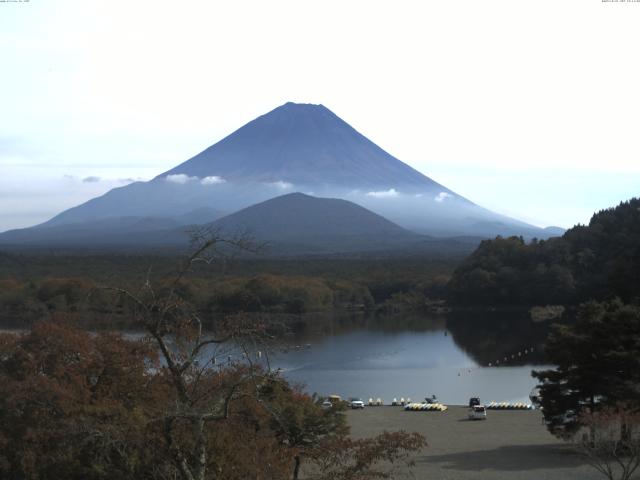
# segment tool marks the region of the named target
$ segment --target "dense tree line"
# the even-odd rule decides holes
[[[463,257],[436,258],[425,255],[410,257],[372,257],[356,258],[350,257],[264,258],[257,255],[253,258],[235,257],[214,259],[214,270],[205,265],[195,265],[190,277],[207,279],[251,278],[258,275],[268,275],[318,278],[326,280],[341,280],[360,284],[369,288],[376,301],[381,302],[395,292],[405,291],[418,283],[425,283],[438,276],[449,276]],[[151,266],[153,276],[169,276],[182,257],[178,255],[159,255],[123,253],[82,254],[55,250],[10,252],[0,250],[0,278],[13,278],[20,282],[48,278],[88,278],[101,283],[112,283],[116,278],[118,282],[132,285],[140,283]]]
[[[446,284],[453,269],[453,263],[432,262],[425,259],[407,263],[406,259],[352,260],[337,261],[332,259],[263,261],[245,260],[217,262],[213,269],[197,264],[189,277],[182,280],[180,285],[183,295],[208,316],[240,312],[264,314],[299,314],[350,310],[369,311],[385,303],[420,307],[430,298],[443,298]],[[47,257],[12,254],[0,256],[0,320],[3,326],[21,327],[62,312],[88,328],[125,328],[129,322],[118,305],[101,286],[117,283],[130,288],[145,282],[147,277],[160,280],[169,274],[171,265],[179,261],[174,257],[128,257],[130,264],[114,255],[92,256],[68,255]]]
[[[315,278],[266,275],[260,275],[249,279],[238,279],[222,282],[215,286],[215,293],[208,302],[208,307],[213,310],[234,311],[302,313],[313,311],[324,311],[336,308],[371,308],[374,302],[369,290],[364,286],[345,281],[329,281]]]
[[[289,313],[294,314],[351,309],[367,310],[374,306],[374,301],[367,287],[355,282],[299,276],[259,275],[249,278],[206,279],[192,278],[182,280],[178,286],[182,295],[210,317],[240,312],[263,313]],[[38,320],[62,313],[69,318],[75,318],[85,326],[126,327],[129,322],[123,310],[112,294],[102,287],[106,285],[88,278],[52,277],[23,281],[11,277],[0,279],[0,315],[5,326],[26,326]]]
[[[526,242],[520,237],[500,238],[483,241],[475,252],[456,269],[448,285],[448,296],[453,303],[464,305],[509,305],[576,304],[587,300],[617,297],[629,302],[640,293],[640,199],[634,198],[615,207],[594,214],[588,226],[579,225],[567,231],[562,237]]]

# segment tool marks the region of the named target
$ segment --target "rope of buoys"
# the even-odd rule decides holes
[[[510,360],[515,360],[517,356],[518,357],[521,357],[528,354],[533,353],[534,349],[534,347],[529,347],[516,353],[503,357],[502,362],[505,363],[509,361]],[[489,367],[500,365],[501,360],[499,359],[498,359],[494,362],[490,362],[486,365]]]
[[[498,402],[492,401],[485,407],[489,410],[532,410],[534,407],[530,404],[525,403],[521,402]]]
[[[444,412],[449,408],[447,406],[439,403],[409,403],[404,407],[405,411],[435,411]]]
[[[506,356],[505,355],[502,359],[498,359],[494,362],[489,362],[485,367],[490,367],[499,366],[502,360],[503,365],[508,363],[510,360],[514,360],[518,357],[522,358],[521,357],[528,354],[533,352],[535,348],[531,347]],[[473,373],[476,370],[484,367],[484,364],[476,367],[470,368],[464,368],[457,372],[457,376],[460,377],[464,375]]]

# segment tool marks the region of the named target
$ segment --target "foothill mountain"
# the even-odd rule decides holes
[[[542,229],[484,209],[405,164],[380,148],[322,105],[287,103],[257,118],[192,158],[146,182],[137,182],[121,187],[61,213],[43,224],[0,234],[0,245],[69,246],[91,243],[100,246],[167,246],[185,243],[185,226],[218,222],[220,227],[243,226],[259,240],[274,241],[282,245],[325,244],[326,251],[361,250],[403,248],[436,238],[463,237],[489,238],[497,235],[545,238],[562,233],[555,230]]]

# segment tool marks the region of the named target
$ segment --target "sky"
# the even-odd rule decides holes
[[[585,0],[324,1],[77,1],[0,1],[0,231],[37,224],[68,208],[135,180],[148,180],[196,154],[249,121],[286,102],[321,103],[394,156],[481,206],[542,226],[587,223],[593,212],[640,194],[640,65],[637,48],[640,43],[640,2]]]

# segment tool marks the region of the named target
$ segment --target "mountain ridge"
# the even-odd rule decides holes
[[[20,244],[25,247],[55,246],[60,247],[88,246],[98,248],[116,247],[121,248],[185,248],[189,245],[191,231],[202,229],[228,239],[247,234],[254,243],[267,245],[268,253],[276,255],[387,251],[398,249],[408,249],[433,248],[429,238],[408,231],[384,218],[352,202],[340,199],[319,198],[296,192],[270,199],[206,224],[177,226],[170,220],[163,218],[120,217],[38,229],[34,232],[19,230],[7,235],[0,235],[0,243],[7,245]],[[454,250],[471,250],[470,242],[464,242]],[[137,228],[144,222],[149,228]]]
[[[103,195],[60,213],[48,221],[36,226],[34,230],[118,217],[165,218],[175,220],[199,209],[210,209],[221,212],[232,213],[293,191],[306,192],[318,197],[344,199],[359,205],[406,229],[420,234],[441,237],[515,235],[543,238],[558,234],[557,229],[546,230],[484,209],[424,175],[385,151],[323,105],[299,104],[289,102],[249,122],[198,154],[146,182],[137,182],[111,190]]]

